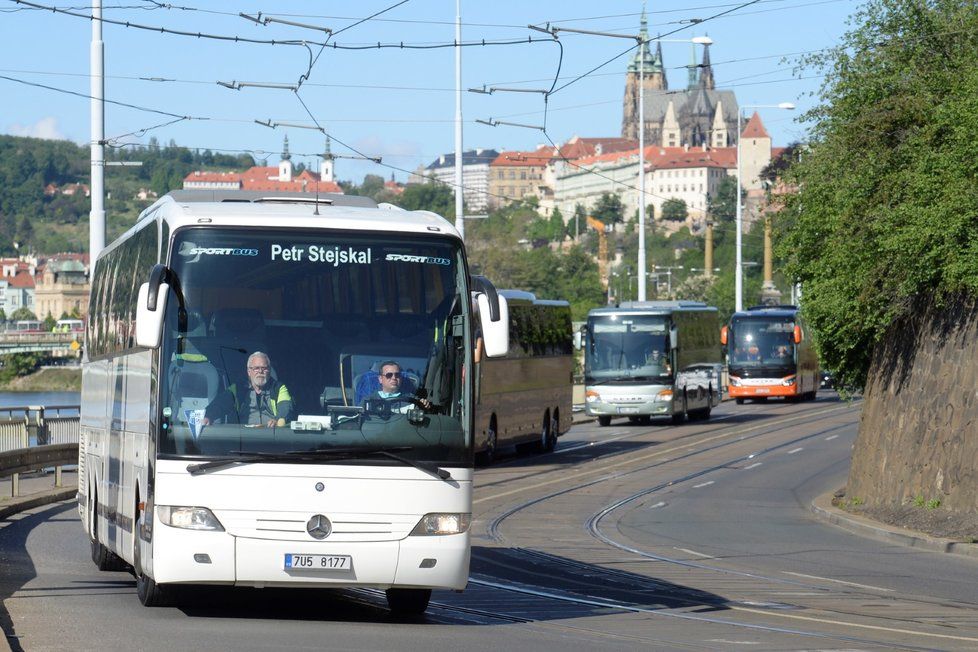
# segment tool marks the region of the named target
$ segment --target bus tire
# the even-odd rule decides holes
[[[141,565],[140,552],[140,546],[137,540],[134,550],[134,562],[133,566],[136,583],[137,596],[141,604],[146,607],[163,607],[172,605],[172,591],[161,586],[143,573]]]
[[[735,399],[736,404],[739,405],[743,405],[745,401],[745,399],[743,398],[739,398],[739,397]]]
[[[538,446],[538,451],[544,453],[551,452],[555,449],[557,442],[557,435],[559,424],[556,413],[556,411],[552,417],[549,411],[544,415],[544,421],[543,430]]]
[[[395,616],[419,616],[425,613],[428,606],[432,592],[431,589],[406,589],[393,588],[387,589],[385,593],[390,611]]]
[[[94,511],[92,518],[91,555],[92,560],[99,571],[122,571],[127,569],[125,562],[102,544],[99,539],[99,519],[97,511],[97,502],[94,502],[92,508]]]
[[[606,427],[610,426],[611,422],[611,416],[598,416],[598,423],[600,427]]]
[[[682,408],[681,412],[672,414],[671,420],[673,425],[680,425],[686,422],[689,415],[687,407],[687,400],[684,392],[682,402]]]
[[[497,440],[497,424],[495,415],[493,415],[490,420],[489,428],[487,434],[487,438],[486,449],[477,455],[477,461],[480,466],[488,466],[492,464],[495,458],[498,441]]]

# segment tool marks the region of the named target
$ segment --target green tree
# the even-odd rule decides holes
[[[45,331],[52,331],[56,325],[57,321],[49,312],[46,317],[42,322],[42,326]]]
[[[661,216],[663,220],[678,222],[683,222],[687,219],[688,213],[686,202],[684,200],[676,198],[669,198],[663,203]]]
[[[562,215],[559,209],[555,207],[553,210],[549,219],[550,231],[550,238],[552,241],[559,242],[563,241],[566,234],[566,230]]]
[[[454,191],[448,186],[442,184],[426,183],[408,185],[398,199],[398,205],[408,210],[428,210],[439,214],[448,219],[453,219],[455,211]]]
[[[601,221],[606,225],[612,225],[622,221],[624,209],[620,197],[616,194],[608,193],[604,193],[597,201],[591,213],[593,217]]]
[[[804,119],[814,125],[808,147],[786,175],[799,189],[778,218],[779,250],[787,258],[789,275],[804,284],[804,311],[815,329],[823,364],[836,370],[844,383],[861,387],[867,377],[872,351],[894,320],[908,314],[921,296],[944,302],[978,295],[978,228],[978,195],[975,191],[974,135],[978,130],[978,14],[974,3],[957,0],[869,0],[852,19],[853,28],[833,50],[807,58],[804,62],[826,74],[819,103]]]
[[[585,208],[581,203],[576,203],[574,211],[574,215],[572,219],[568,224],[568,230],[572,235],[573,238],[577,239],[579,235],[586,232],[588,227],[587,222],[587,213]]]
[[[10,315],[10,319],[14,321],[29,320],[36,320],[37,318],[35,314],[27,307],[21,307],[16,310]]]

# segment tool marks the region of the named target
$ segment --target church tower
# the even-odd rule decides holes
[[[623,117],[621,134],[623,138],[638,139],[639,97],[640,74],[643,79],[646,104],[646,116],[645,133],[646,143],[658,142],[660,138],[660,125],[655,121],[649,121],[648,103],[651,92],[665,90],[668,86],[662,62],[661,42],[657,44],[654,56],[649,47],[646,15],[643,7],[640,32],[642,42],[628,66],[623,103]]]
[[[699,73],[699,83],[700,87],[710,90],[715,90],[715,81],[710,59],[709,44],[704,44],[704,51],[703,58]]]
[[[322,155],[322,161],[320,167],[320,175],[321,181],[325,181],[334,182],[334,157],[331,152],[331,144],[329,136],[326,135],[325,149]]]
[[[291,182],[293,177],[293,165],[291,161],[291,155],[289,152],[289,146],[287,134],[284,138],[284,142],[283,151],[279,165],[279,172],[278,181],[283,182]]]

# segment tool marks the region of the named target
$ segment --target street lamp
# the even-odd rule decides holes
[[[646,274],[642,273],[646,270],[645,222],[646,218],[645,188],[644,123],[644,65],[646,46],[651,42],[691,43],[705,45],[713,45],[713,40],[707,36],[701,36],[688,39],[677,39],[649,38],[645,29],[646,22],[644,10],[641,21],[642,29],[638,35],[620,34],[551,26],[549,31],[555,36],[559,31],[591,35],[631,39],[637,41],[639,48],[639,114],[638,118],[639,150],[639,218],[638,269],[638,301],[646,301]]]
[[[742,119],[743,109],[752,108],[777,108],[787,110],[795,110],[795,104],[787,102],[783,102],[775,105],[765,105],[759,104],[742,106],[738,108],[737,135],[737,177],[736,200],[736,254],[735,277],[735,310],[740,312],[743,308],[742,231],[742,182],[741,161]]]
[[[671,282],[672,270],[684,269],[684,266],[681,265],[677,266],[659,266],[658,265],[654,266],[654,270],[664,270],[664,272],[667,276],[667,293],[671,296]]]

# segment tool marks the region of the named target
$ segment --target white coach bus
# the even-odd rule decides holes
[[[499,449],[515,445],[519,452],[549,452],[555,448],[558,438],[569,430],[572,420],[573,394],[573,337],[570,306],[567,301],[538,299],[530,292],[502,289],[498,293],[506,298],[509,314],[509,350],[505,356],[476,362],[475,411],[475,449],[477,462],[483,465],[491,464]]]
[[[648,423],[652,416],[668,416],[675,425],[690,419],[710,419],[712,408],[720,403],[722,359],[717,308],[693,301],[625,302],[617,307],[596,308],[589,312],[586,325],[575,337],[575,344],[585,349],[585,398],[586,414],[598,417],[599,426],[608,426],[613,418],[627,417],[634,423]]]
[[[473,463],[473,373],[473,333],[480,330],[486,355],[503,355],[508,347],[508,306],[484,278],[468,276],[462,241],[452,225],[432,212],[407,211],[361,198],[338,195],[262,198],[260,193],[179,191],[164,197],[142,213],[136,225],[102,252],[95,263],[84,359],[79,454],[79,514],[91,541],[93,561],[103,570],[130,569],[136,577],[138,598],[147,606],[173,603],[178,585],[200,584],[263,587],[373,587],[385,590],[392,612],[423,613],[433,588],[462,589],[468,581]],[[381,391],[380,374],[400,380],[399,392]],[[469,294],[475,294],[479,316],[475,316]]]

